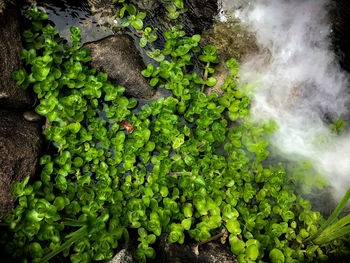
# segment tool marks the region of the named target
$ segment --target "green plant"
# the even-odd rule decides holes
[[[342,211],[350,198],[350,187],[342,199],[337,207],[330,216],[325,223],[321,225],[317,232],[310,236],[306,241],[313,241],[313,243],[320,245],[324,244],[346,235],[350,234],[350,214],[337,221],[338,216]]]
[[[263,162],[268,155],[266,138],[277,128],[273,121],[256,124],[249,117],[249,99],[238,86],[238,64],[233,58],[225,63],[229,73],[222,88],[224,93],[221,98],[215,92],[208,97],[203,91],[217,82],[210,75],[215,72],[211,65],[219,62],[214,46],[206,46],[203,52],[198,45],[200,35],[188,37],[179,25],[163,33],[166,40],[164,49],[159,51],[162,61],[157,68],[151,64],[141,73],[149,79],[152,86],[171,90],[174,95],[145,104],[140,111],[135,110],[137,100],[123,96],[124,88],[110,84],[107,76],[88,67],[89,51],[79,46],[79,28],[71,28],[73,46],[63,44],[62,40],[46,20],[45,15],[35,9],[28,13],[32,19],[32,28],[24,33],[27,48],[21,52],[26,68],[12,74],[23,88],[33,88],[41,102],[35,110],[47,118],[47,128],[42,132],[58,151],[40,158],[41,172],[40,179],[26,179],[13,185],[13,195],[19,198],[14,210],[2,218],[7,230],[1,232],[0,244],[15,260],[46,262],[52,257],[69,257],[73,263],[111,259],[119,243],[127,241],[130,229],[137,229],[139,244],[135,256],[140,263],[156,256],[152,245],[162,233],[169,233],[169,242],[183,244],[188,237],[204,242],[217,233],[229,233],[229,243],[239,262],[320,262],[326,260],[328,251],[343,253],[347,250],[341,240],[320,245],[309,242],[307,238],[318,234],[318,228],[324,221],[320,213],[312,211],[310,203],[295,194],[287,179],[283,166],[266,166]],[[202,72],[194,71],[193,57],[198,57],[204,63]],[[344,219],[337,224],[343,226]]]
[[[187,11],[187,10],[184,6],[183,0],[163,0],[166,2],[171,2],[171,3],[166,5],[166,9],[168,12],[168,17],[171,19],[177,19],[179,16],[181,14]]]
[[[137,12],[136,7],[132,4],[127,4],[123,3],[123,8],[121,8],[120,13],[120,18],[124,18],[125,12],[127,11],[129,15],[126,20],[124,20],[122,25],[125,26],[129,26],[130,24],[137,30],[142,30],[143,28],[143,20],[146,16],[146,13],[142,12]]]

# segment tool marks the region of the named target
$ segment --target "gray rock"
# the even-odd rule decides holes
[[[91,65],[99,71],[107,73],[112,83],[116,85],[124,86],[126,90],[125,94],[137,98],[146,99],[150,98],[154,95],[155,91],[149,84],[147,80],[141,75],[141,71],[146,68],[143,62],[140,54],[136,47],[132,38],[126,35],[116,35],[114,36],[108,37],[99,41],[91,43],[85,45],[86,48],[90,49],[92,58]]]
[[[0,217],[11,210],[14,206],[15,198],[11,196],[12,189],[11,185],[13,182],[23,180],[25,177],[34,175],[41,150],[42,141],[40,136],[41,132],[41,126],[37,123],[31,123],[25,120],[22,114],[6,111],[0,111],[0,194]]]
[[[205,91],[207,95],[210,95],[215,92],[217,93],[220,98],[224,93],[224,91],[220,88],[225,84],[226,80],[226,79],[229,74],[228,70],[227,70],[223,64],[222,62],[214,67],[215,71],[211,77],[214,77],[217,81],[215,86],[211,87],[207,87],[206,91]]]
[[[125,248],[123,248],[116,254],[112,260],[108,261],[108,263],[136,263],[132,256],[132,252],[129,250]]]
[[[0,68],[0,108],[22,108],[29,107],[32,103],[31,97],[29,92],[23,90],[15,84],[17,82],[11,79],[11,72],[20,69],[20,49],[22,48],[20,32],[18,8],[11,4],[2,0],[0,0],[0,9],[2,10],[0,13]]]
[[[242,25],[239,19],[233,18],[226,22],[216,21],[213,25],[213,27],[203,32],[201,37],[200,46],[203,47],[206,45],[215,45],[217,49],[217,53],[220,58],[225,61],[231,58],[235,58],[240,62],[244,61],[251,56],[258,54],[258,52],[261,52],[261,47],[258,46],[256,38],[253,34],[249,32],[248,28]]]
[[[166,234],[162,234],[160,238],[159,247],[157,253],[161,253],[159,262],[176,263],[236,263],[237,261],[235,256],[230,250],[229,245],[225,244],[221,244],[220,241],[212,241],[206,244],[199,246],[199,255],[197,256],[194,252],[194,248],[197,244],[191,241],[186,242],[182,245],[178,244],[172,244],[168,242],[168,237]]]

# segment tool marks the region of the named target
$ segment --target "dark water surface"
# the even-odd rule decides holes
[[[87,1],[79,0],[62,0],[58,1],[50,0],[46,0],[42,1],[37,1],[37,5],[40,10],[44,11],[48,14],[49,18],[54,24],[58,30],[61,36],[68,40],[69,40],[70,33],[69,29],[72,25],[81,28],[81,35],[82,43],[90,42],[98,40],[113,34],[112,30],[106,26],[102,25],[100,20],[95,16],[91,13],[91,9]],[[31,5],[26,4],[22,6],[22,15]]]

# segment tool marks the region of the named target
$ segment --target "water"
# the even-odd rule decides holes
[[[82,1],[76,0],[70,1],[66,0],[58,1],[52,1],[47,0],[43,1],[37,1],[37,5],[40,10],[47,13],[50,21],[52,21],[62,37],[69,41],[70,32],[69,27],[74,26],[81,28],[81,34],[82,44],[89,42],[95,41],[114,34],[112,27],[109,23],[111,19],[107,14],[102,14],[102,10],[96,10],[96,12],[93,16],[89,2],[91,5],[94,1]],[[22,13],[25,13],[29,6],[27,3],[26,5],[22,5]]]

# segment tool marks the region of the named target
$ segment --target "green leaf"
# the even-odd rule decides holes
[[[181,224],[184,229],[185,230],[189,230],[191,227],[191,219],[189,218],[182,220]]]
[[[269,258],[271,262],[272,263],[283,263],[285,262],[285,258],[281,250],[280,250],[276,248],[275,248],[271,250],[269,254]]]
[[[233,218],[232,218],[227,221],[226,222],[226,227],[229,232],[234,235],[237,235],[241,233],[242,231],[240,227],[240,224],[238,220]]]
[[[146,46],[148,42],[146,37],[141,37],[139,44],[141,47],[145,47]]]
[[[146,13],[144,12],[139,12],[136,16],[137,19],[141,19],[142,20],[146,17]]]
[[[132,25],[135,29],[140,30],[143,28],[143,21],[141,19],[137,19],[131,22]]]
[[[204,47],[204,53],[207,55],[215,55],[216,53],[216,47],[214,46],[208,45]]]
[[[176,7],[180,9],[184,8],[184,5],[183,0],[174,0],[173,2]]]
[[[212,87],[210,86],[215,86],[217,82],[217,80],[215,78],[211,77],[209,77],[206,82],[206,85]]]
[[[159,78],[152,78],[150,82],[150,84],[152,87],[156,86],[159,81]]]
[[[184,134],[181,134],[175,138],[173,142],[173,148],[177,150],[177,149],[181,148],[180,147],[184,142]]]
[[[136,15],[137,9],[136,11],[136,7],[132,4],[128,4],[124,5],[126,7],[126,9],[130,15]]]

